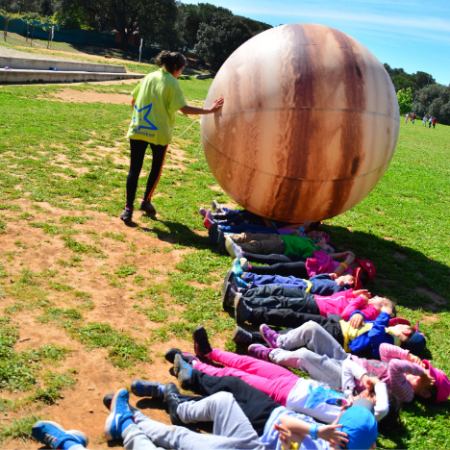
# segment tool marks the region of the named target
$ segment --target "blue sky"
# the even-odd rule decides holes
[[[358,40],[374,53],[382,63],[387,63],[392,67],[401,67],[410,74],[419,71],[430,72],[439,84],[450,85],[450,0],[286,0],[279,1],[269,0],[204,0],[204,2],[228,8],[235,14],[241,15],[273,25],[292,23],[315,23],[330,26],[345,32]],[[196,3],[192,1],[184,1],[184,3]]]

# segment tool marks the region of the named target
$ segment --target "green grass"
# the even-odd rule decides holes
[[[8,264],[21,258],[13,251],[0,256],[0,290],[15,300],[7,309],[12,321],[25,309],[45,325],[60,327],[90,350],[107,349],[107,358],[117,367],[127,369],[137,363],[150,360],[149,351],[153,342],[167,342],[170,338],[189,339],[191,331],[202,323],[213,333],[229,338],[234,321],[221,310],[219,282],[230,266],[230,258],[217,254],[197,232],[204,229],[197,210],[200,205],[208,205],[213,198],[228,203],[229,197],[210,188],[216,185],[204,159],[198,123],[175,143],[185,152],[185,172],[166,167],[160,180],[155,201],[159,214],[158,219],[142,217],[135,242],[124,233],[97,229],[89,211],[103,211],[115,221],[124,205],[127,167],[97,153],[100,147],[114,148],[117,155],[128,156],[128,146],[125,137],[130,118],[129,106],[106,104],[65,104],[44,100],[58,94],[59,86],[8,86],[0,89],[0,102],[8,113],[8,120],[0,129],[0,225],[7,234],[9,223],[22,223],[25,228],[38,227],[51,242],[63,243],[74,255],[57,260],[58,271],[81,270],[96,257],[107,256],[106,245],[127,246],[123,258],[114,265],[105,259],[100,273],[89,275],[86,280],[105,277],[118,289],[122,286],[133,290],[133,299],[125,307],[156,324],[144,338],[133,338],[129,332],[115,329],[107,323],[89,319],[90,310],[96,306],[87,293],[69,289],[72,283],[60,273],[37,274],[23,266],[18,270]],[[373,294],[384,295],[398,302],[399,314],[413,321],[433,316],[433,321],[422,322],[421,327],[429,342],[425,355],[438,367],[450,374],[450,259],[448,210],[450,203],[450,127],[438,126],[431,130],[402,123],[396,153],[383,179],[369,196],[352,210],[325,222],[324,228],[331,233],[333,243],[344,249],[351,249],[361,258],[368,258],[374,262],[378,274],[369,286]],[[404,405],[401,415],[402,425],[379,437],[378,446],[386,448],[449,448],[450,404],[448,400],[441,406]],[[44,380],[45,371],[35,372],[36,362],[24,362],[22,353],[13,351],[18,334],[14,324],[5,323],[0,338],[5,356],[0,365],[0,377],[6,389],[27,389],[35,396],[37,382],[43,383],[36,402],[58,401],[58,393],[69,387],[67,378],[58,381]],[[39,221],[28,216],[13,202],[25,196],[32,201],[34,216],[46,210],[39,203],[46,202],[65,211],[63,219]],[[141,255],[151,261],[170,257],[167,253],[190,248],[175,266],[149,268],[130,263],[130,255]],[[194,104],[203,102],[212,80],[180,80],[186,99]],[[130,93],[134,85],[95,86],[84,84],[72,88],[112,93]],[[142,247],[141,232],[169,243],[164,247]],[[174,135],[182,133],[195,119],[178,114]],[[62,309],[49,293],[64,296],[69,303]],[[438,294],[443,300],[436,304],[426,293]],[[144,161],[145,174],[150,170],[151,158]],[[140,193],[147,179],[144,175],[140,180]],[[234,344],[228,341],[225,348],[235,350]],[[38,357],[41,365],[46,357],[43,353]],[[12,239],[26,242],[20,235]],[[24,121],[24,110],[30,119]]]

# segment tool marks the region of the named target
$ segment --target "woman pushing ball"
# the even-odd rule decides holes
[[[219,110],[224,102],[223,97],[216,99],[211,107],[205,109],[188,106],[177,79],[181,74],[186,64],[186,58],[179,52],[162,51],[157,57],[156,61],[160,69],[147,75],[135,89],[132,94],[133,98],[132,102],[133,114],[127,136],[130,140],[130,168],[126,185],[126,206],[124,211],[119,217],[124,221],[131,221],[133,212],[133,207],[139,176],[141,171],[146,150],[149,144],[153,155],[151,171],[148,178],[145,194],[139,209],[148,213],[154,213],[155,209],[151,201],[152,196],[159,180],[168,146],[172,139],[176,112],[180,109],[183,114],[210,114]]]

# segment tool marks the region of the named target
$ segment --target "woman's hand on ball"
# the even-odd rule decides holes
[[[217,111],[222,107],[224,102],[224,98],[223,97],[219,97],[221,98],[216,99],[210,109],[211,112],[213,113]]]

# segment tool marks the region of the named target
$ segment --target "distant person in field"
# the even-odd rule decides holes
[[[199,108],[188,106],[177,79],[181,74],[186,64],[186,59],[183,54],[176,52],[163,51],[157,56],[156,61],[160,69],[147,75],[139,84],[132,93],[133,99],[131,103],[133,110],[132,120],[127,135],[130,140],[130,148],[131,152],[130,167],[126,185],[126,207],[120,218],[124,221],[130,221],[132,218],[134,203],[139,177],[142,167],[146,150],[149,144],[153,155],[151,171],[148,178],[145,193],[139,209],[148,213],[155,213],[155,209],[151,199],[160,177],[168,146],[172,139],[176,114],[177,109],[184,114],[211,114],[219,110],[223,104],[223,98],[216,99],[210,108]]]
[[[407,124],[409,116],[409,113],[407,113],[405,117],[405,124]]]
[[[411,119],[412,124],[416,124],[415,123],[416,116],[413,112],[410,117]]]
[[[425,126],[426,128],[427,124],[427,115],[425,114],[423,118],[423,121],[422,126]]]
[[[434,117],[432,122],[433,126],[434,129],[437,122],[437,119]]]
[[[433,117],[431,115],[428,121],[429,121],[429,127],[430,129],[433,121]]]

